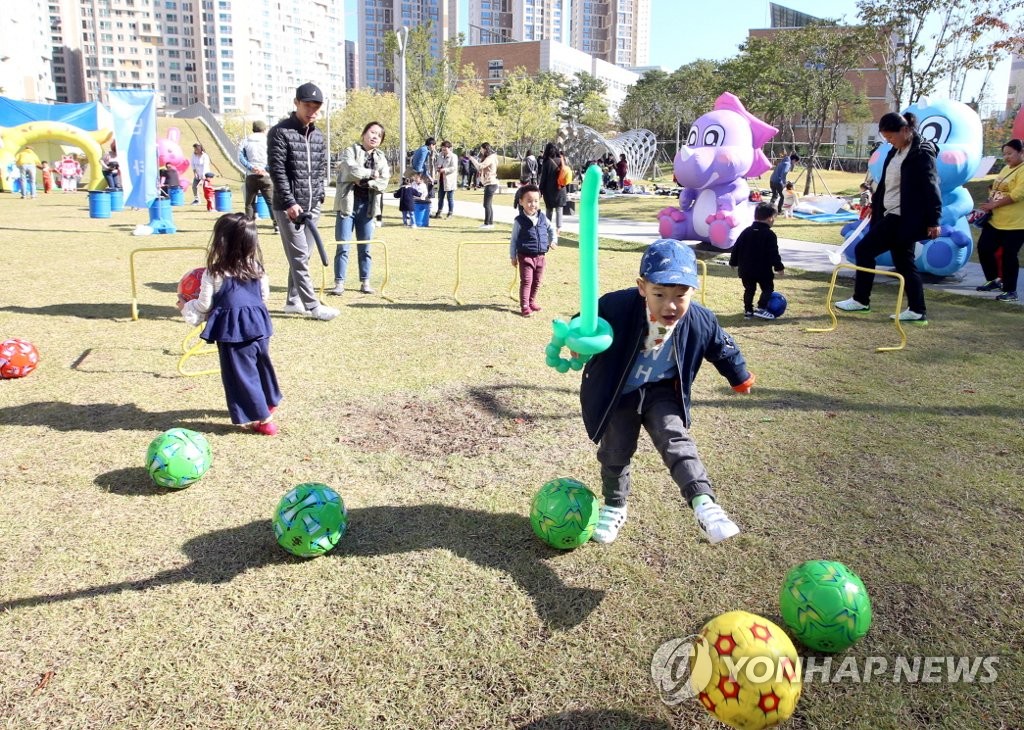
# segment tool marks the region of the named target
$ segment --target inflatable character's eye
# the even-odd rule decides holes
[[[923,139],[931,141],[937,144],[943,143],[948,139],[951,129],[951,123],[949,119],[943,116],[932,116],[925,119],[919,126],[919,132]]]
[[[686,145],[692,147],[697,145],[698,141],[698,131],[696,127],[691,127],[687,140]]]
[[[720,146],[724,144],[725,136],[725,129],[718,125],[710,125],[704,132],[703,140],[704,146]]]

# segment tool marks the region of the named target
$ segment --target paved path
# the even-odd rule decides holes
[[[838,246],[780,238],[779,243],[782,260],[787,267],[823,273],[831,273],[834,266],[828,255],[837,253]],[[976,287],[985,281],[980,265],[970,261],[955,277],[947,277],[941,280],[925,275],[925,289],[944,291],[957,294],[989,298],[993,298],[995,293],[976,292]],[[660,238],[656,221],[644,222],[610,218],[601,218],[599,222],[599,232],[602,237],[646,243],[650,243]],[[512,207],[512,189],[502,188],[500,193],[494,197],[494,222],[511,224],[515,216],[515,211]],[[479,220],[483,219],[482,201],[455,201],[455,215]],[[562,230],[579,234],[579,216],[563,216]],[[398,201],[390,195],[385,195],[385,204],[397,206]],[[852,279],[853,272],[844,269],[839,276]],[[1019,295],[1024,299],[1024,280],[1023,276],[1019,288]],[[884,283],[889,277],[879,278],[878,283]]]

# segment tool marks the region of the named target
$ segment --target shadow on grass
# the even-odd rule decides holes
[[[338,559],[385,556],[434,549],[447,550],[480,566],[505,572],[533,599],[539,617],[552,630],[571,628],[579,624],[601,603],[604,591],[566,586],[546,562],[563,554],[546,546],[534,536],[527,516],[509,513],[492,513],[433,504],[413,506],[383,506],[349,510],[349,530],[329,556]],[[178,583],[225,584],[249,570],[286,563],[298,566],[306,561],[290,555],[277,545],[269,520],[257,520],[241,526],[219,530],[188,540],[181,548],[191,563],[176,569],[163,571],[145,579],[110,584],[60,593],[19,598],[0,602],[0,612],[48,604],[99,597],[129,591],[143,591]]]
[[[75,431],[104,432],[116,430],[139,430],[162,431],[174,427],[187,428],[205,433],[229,433],[237,431],[238,427],[220,423],[210,423],[199,420],[211,416],[226,416],[224,409],[195,409],[159,412],[143,411],[134,404],[113,404],[109,403],[75,404],[58,401],[44,401],[24,404],[16,408],[0,409],[0,425],[13,426],[44,426],[57,431]]]
[[[155,485],[146,469],[142,467],[128,467],[107,472],[99,475],[93,481],[107,492],[124,496],[157,496],[174,493],[181,490],[163,488]]]
[[[945,404],[924,405],[847,399],[841,396],[805,391],[764,388],[755,385],[753,392],[757,397],[739,398],[707,399],[701,400],[700,404],[728,408],[776,408],[782,410],[831,411],[838,413],[903,413],[929,415],[945,417],[997,417],[1018,420],[1020,416],[1020,408],[1016,404],[973,406],[952,406]]]
[[[663,721],[620,710],[580,710],[561,713],[541,718],[516,727],[517,730],[671,730],[673,726]]]
[[[577,418],[577,411],[551,413],[542,413],[534,406],[522,409],[512,409],[500,397],[503,391],[521,391],[528,389],[522,384],[508,384],[510,385],[474,386],[467,389],[468,396],[481,408],[495,417],[501,420],[521,418],[531,421]],[[528,388],[531,393],[543,393],[567,395],[575,397],[578,393],[578,388],[551,386],[540,386],[536,385]]]
[[[120,303],[66,303],[34,307],[8,306],[0,307],[0,311],[22,314],[71,317],[87,319],[129,320],[131,316],[131,305],[128,301]],[[180,319],[180,314],[173,305],[163,306],[139,304],[139,315],[143,318],[153,318]]]

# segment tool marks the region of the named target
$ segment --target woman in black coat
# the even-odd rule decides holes
[[[562,223],[562,209],[567,201],[565,190],[558,185],[558,179],[561,166],[561,157],[560,152],[554,143],[549,142],[545,147],[540,166],[539,188],[546,208],[546,216],[555,229],[556,237]]]
[[[910,113],[903,115],[890,111],[879,120],[879,133],[893,146],[887,155],[877,189],[872,198],[872,212],[870,228],[864,238],[856,247],[856,265],[874,270],[877,256],[886,251],[891,253],[895,269],[904,276],[908,307],[899,316],[900,321],[925,325],[927,321],[923,283],[915,264],[915,245],[918,240],[938,238],[942,204],[935,161],[938,151],[934,143],[922,139],[916,130],[916,117]],[[853,297],[835,304],[838,309],[851,312],[868,311],[874,274],[857,270]]]

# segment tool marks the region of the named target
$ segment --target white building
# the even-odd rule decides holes
[[[640,67],[648,65],[650,42],[650,0],[573,0],[571,31],[571,46],[610,63],[625,67]]]
[[[432,23],[433,33],[430,45],[431,55],[439,59],[444,51],[446,42],[456,37],[458,33],[458,0],[358,0],[358,23],[359,27],[358,46],[360,54],[359,87],[385,91],[395,91],[395,83],[385,64],[385,35],[403,26],[411,29]]]
[[[48,7],[46,0],[9,0],[0,7],[0,90],[0,94],[22,100],[44,103],[52,102],[56,99],[51,67],[52,48]]]
[[[568,0],[469,0],[468,45],[480,45],[507,42],[551,39],[567,44],[570,19],[568,9]]]

